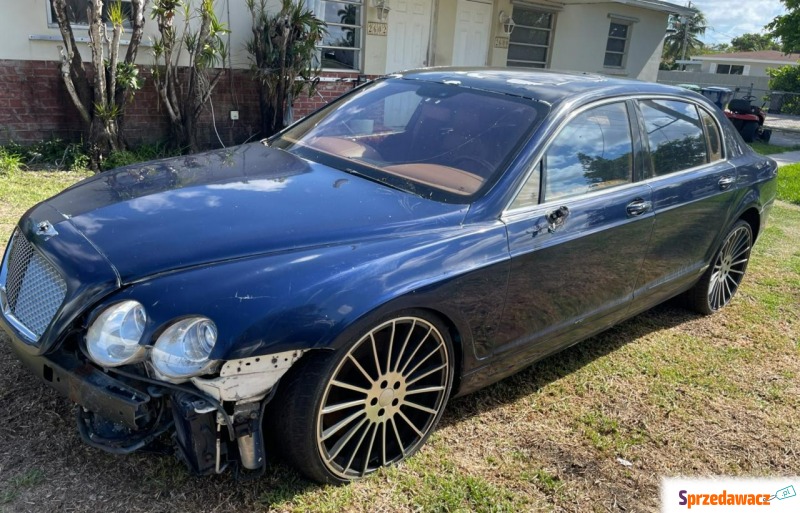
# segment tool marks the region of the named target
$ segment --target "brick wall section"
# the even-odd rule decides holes
[[[79,115],[73,105],[60,76],[59,63],[55,61],[34,61],[0,60],[0,145],[13,141],[22,144],[55,138],[77,143],[83,139],[83,128]],[[211,105],[207,106],[200,120],[199,137],[201,144],[210,148],[220,147],[219,138],[227,146],[258,138],[260,125],[257,85],[248,70],[234,70],[232,78],[227,69],[211,97],[219,140],[212,124]],[[124,122],[124,134],[131,145],[166,141],[169,134],[167,115],[157,96],[153,80],[148,71],[142,70],[145,86],[136,93],[134,100],[128,107]],[[296,119],[313,111],[353,88],[355,74],[325,72],[323,76],[338,81],[320,83],[317,92],[312,97],[295,99],[294,114]],[[230,110],[239,110],[239,121],[231,121]]]
[[[72,106],[67,92],[61,81],[57,63],[52,61],[0,61],[0,144],[13,141],[25,144],[36,140],[56,137],[69,140],[81,140],[81,125],[78,113]]]

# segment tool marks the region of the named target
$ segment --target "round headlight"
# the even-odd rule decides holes
[[[109,367],[119,366],[141,360],[145,354],[145,347],[139,344],[144,331],[147,317],[143,306],[135,301],[128,300],[113,305],[105,309],[90,326],[86,336],[86,343],[88,352],[91,359],[102,366]]]
[[[180,320],[169,326],[157,340],[151,352],[151,361],[156,371],[167,378],[176,379],[183,379],[203,374],[210,370],[218,362],[208,359],[217,340],[217,328],[212,321],[204,317],[193,317]]]

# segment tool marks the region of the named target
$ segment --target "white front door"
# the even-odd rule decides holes
[[[456,17],[456,21],[453,56],[453,66],[485,66],[487,62],[491,26],[492,4],[470,0],[458,0]]]
[[[428,55],[430,31],[432,12],[432,0],[392,0],[391,5],[391,10],[388,16],[387,55],[386,72],[391,73],[407,69],[422,67],[428,65]]]

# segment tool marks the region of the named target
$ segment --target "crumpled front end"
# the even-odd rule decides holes
[[[35,221],[28,215],[12,237],[0,268],[0,327],[9,335],[11,348],[25,366],[47,384],[77,404],[77,429],[86,443],[116,454],[130,453],[154,444],[163,444],[169,434],[176,454],[194,474],[220,473],[232,466],[249,471],[263,470],[266,461],[262,431],[264,410],[283,374],[304,354],[299,350],[232,360],[210,360],[193,375],[164,375],[164,366],[154,355],[166,333],[185,319],[144,331],[130,358],[113,359],[129,350],[118,343],[131,328],[124,326],[114,331],[96,325],[111,322],[104,313],[126,303],[113,299],[120,288],[114,269],[68,221]],[[108,348],[108,361],[99,356],[97,347]]]

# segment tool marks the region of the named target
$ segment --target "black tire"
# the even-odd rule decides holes
[[[765,143],[769,143],[770,139],[771,139],[772,131],[771,129],[763,129],[763,127],[759,134],[759,138]]]
[[[356,330],[343,347],[334,352],[314,351],[305,355],[281,381],[278,393],[271,403],[266,420],[275,445],[288,462],[309,478],[320,483],[339,484],[360,478],[379,469],[403,460],[415,453],[425,442],[438,422],[449,396],[453,381],[454,363],[452,342],[446,328],[439,319],[422,310],[408,310],[366,321],[366,328]]]
[[[708,268],[695,286],[686,293],[685,297],[687,305],[698,312],[706,315],[714,313],[729,303],[735,294],[745,274],[753,243],[753,233],[749,223],[743,220],[738,220],[733,226],[724,239],[720,247],[716,252]]]
[[[748,121],[743,124],[741,131],[741,135],[745,142],[751,143],[755,141],[756,134],[758,127],[758,122],[754,121]]]

